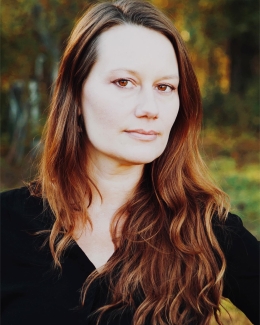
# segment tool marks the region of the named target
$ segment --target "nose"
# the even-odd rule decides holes
[[[138,101],[136,107],[135,113],[136,117],[142,118],[143,117],[151,119],[157,119],[158,117],[159,112],[155,97],[155,95],[153,89],[145,89],[141,90],[138,96]]]

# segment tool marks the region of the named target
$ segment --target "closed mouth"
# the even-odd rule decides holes
[[[158,135],[158,132],[157,132],[153,130],[146,131],[142,129],[136,129],[132,130],[127,130],[124,132],[131,133],[136,133],[146,135]]]
[[[159,133],[153,130],[146,131],[142,129],[135,129],[133,130],[125,130],[125,134],[126,133],[133,139],[139,141],[143,141],[147,142],[156,140]]]

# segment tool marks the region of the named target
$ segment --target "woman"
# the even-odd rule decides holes
[[[239,218],[229,213],[226,195],[209,181],[197,147],[197,140],[202,116],[199,88],[183,42],[170,20],[150,4],[142,1],[119,0],[114,3],[97,4],[84,14],[73,31],[62,59],[43,140],[45,146],[38,177],[29,187],[2,193],[3,263],[3,324],[142,324],[208,324],[213,316],[220,325],[219,309],[221,296],[231,299],[256,325],[257,321],[257,284],[258,268],[257,241],[243,226]]]

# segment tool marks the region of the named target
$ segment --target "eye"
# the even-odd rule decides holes
[[[160,92],[162,92],[169,93],[173,91],[175,88],[172,86],[165,84],[161,84],[156,87]]]
[[[132,87],[133,85],[131,81],[126,79],[119,79],[113,82],[118,86],[122,88],[127,88],[127,89]]]

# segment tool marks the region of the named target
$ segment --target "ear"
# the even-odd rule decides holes
[[[78,116],[82,115],[82,111],[81,108],[78,108],[77,111]]]

